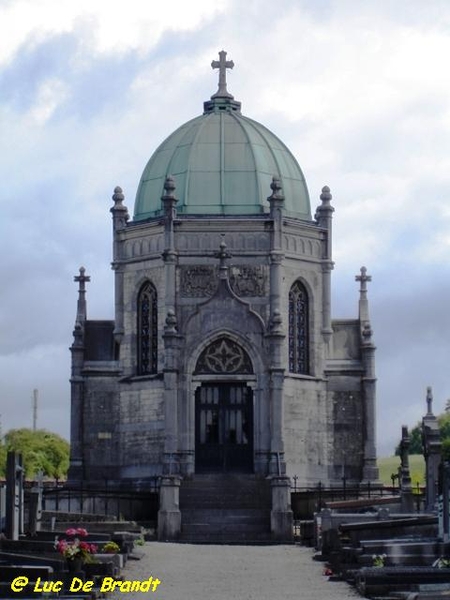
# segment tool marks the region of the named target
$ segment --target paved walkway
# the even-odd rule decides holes
[[[142,600],[147,597],[156,600],[345,600],[361,597],[344,582],[330,582],[322,575],[323,564],[312,560],[313,553],[310,549],[292,545],[262,546],[217,546],[161,543],[151,542],[142,547],[146,557],[139,561],[129,561],[122,574],[122,580],[145,580],[152,576],[162,581],[154,592],[108,593],[108,598],[118,600]]]

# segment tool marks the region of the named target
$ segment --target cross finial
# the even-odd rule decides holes
[[[90,276],[85,275],[85,267],[80,267],[79,271],[79,275],[74,277],[74,281],[79,283],[78,295],[77,312],[76,322],[81,323],[86,320],[87,316],[86,301],[85,296],[86,294],[85,283],[90,281]]]
[[[85,273],[85,269],[84,267],[80,267],[79,271],[79,275],[74,277],[74,281],[79,283],[79,292],[84,292],[85,290],[85,283],[90,281],[90,276],[86,276]]]
[[[432,389],[429,385],[429,387],[427,387],[426,399],[427,405],[427,415],[433,415],[432,408],[433,397],[432,393]]]
[[[367,282],[369,282],[373,279],[370,275],[367,275],[367,270],[365,266],[362,266],[360,270],[360,275],[355,276],[355,280],[360,282],[360,292],[366,292],[367,290]]]
[[[231,60],[227,61],[226,58],[227,52],[223,50],[219,52],[219,61],[215,60],[211,61],[211,67],[214,69],[219,69],[219,84],[218,91],[211,98],[223,97],[234,98],[227,90],[226,75],[226,69],[232,69],[234,66],[234,62]]]

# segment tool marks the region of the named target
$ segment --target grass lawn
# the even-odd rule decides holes
[[[392,485],[391,474],[393,473],[397,473],[400,465],[400,456],[393,456],[391,457],[378,458],[377,463],[378,464],[380,480],[386,485]],[[424,478],[425,474],[425,463],[422,455],[410,455],[409,459],[410,465],[410,472],[413,488],[418,483],[423,486],[425,482]],[[398,484],[396,481],[396,487]]]

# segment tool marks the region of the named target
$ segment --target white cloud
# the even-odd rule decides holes
[[[37,92],[35,103],[29,113],[32,119],[35,120],[38,125],[42,125],[49,119],[50,119],[54,112],[65,100],[68,94],[68,86],[58,79],[47,79],[41,83]]]
[[[150,3],[145,0],[127,0],[127,2],[112,2],[108,0],[39,0],[16,0],[5,3],[0,9],[0,63],[6,64],[12,60],[19,49],[25,44],[32,48],[50,37],[61,34],[79,32],[84,36],[80,41],[82,52],[78,58],[82,60],[92,60],[97,55],[108,53],[120,53],[132,50],[146,52],[155,46],[165,34],[174,35],[178,32],[189,31],[214,18],[226,8],[226,0],[218,0],[212,4],[207,0],[171,0],[167,2]]]

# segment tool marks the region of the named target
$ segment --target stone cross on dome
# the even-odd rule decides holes
[[[226,58],[227,52],[223,50],[219,52],[219,60],[213,60],[211,63],[211,67],[214,69],[219,69],[219,84],[218,91],[211,98],[221,97],[225,97],[234,98],[227,90],[226,73],[226,69],[232,69],[234,66],[234,62],[231,60],[227,61]]]

